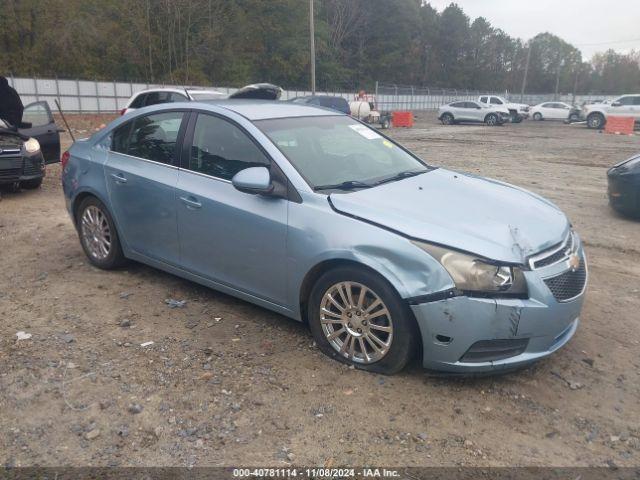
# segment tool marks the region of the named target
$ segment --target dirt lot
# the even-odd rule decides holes
[[[118,465],[122,466],[265,465],[516,465],[640,465],[640,223],[622,219],[607,208],[605,168],[640,150],[640,137],[609,136],[579,127],[546,122],[490,128],[482,126],[439,126],[432,116],[422,115],[414,129],[392,131],[392,135],[434,164],[493,177],[531,189],[555,201],[568,214],[587,245],[591,278],[581,326],[573,340],[561,351],[530,369],[499,377],[465,379],[436,377],[415,367],[395,377],[383,377],[350,369],[326,358],[316,349],[305,326],[260,308],[139,264],[117,272],[102,272],[88,265],[63,205],[58,166],[50,166],[42,190],[4,193],[0,206],[0,319],[0,462],[4,465]],[[84,134],[105,120],[96,117],[71,119]],[[164,299],[187,300],[184,308],[169,308]],[[18,330],[33,335],[29,340],[16,340]]]

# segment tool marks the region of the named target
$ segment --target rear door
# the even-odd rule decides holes
[[[178,265],[179,253],[176,220],[175,192],[178,176],[177,166],[179,147],[181,140],[183,119],[187,117],[186,111],[161,111],[140,116],[126,123],[114,131],[109,154],[104,168],[111,206],[120,234],[128,247],[135,252],[149,258],[174,265]]]
[[[32,125],[28,128],[23,128],[19,129],[21,134],[31,137],[36,138],[40,144],[46,164],[60,162],[60,137],[58,128],[55,123],[54,118],[47,102],[41,101],[29,104],[24,108],[23,119],[23,123],[29,123]]]

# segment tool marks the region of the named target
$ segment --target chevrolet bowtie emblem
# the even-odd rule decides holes
[[[568,260],[571,271],[574,272],[578,270],[580,266],[580,259],[578,255],[574,254],[573,254],[569,256],[569,260]]]

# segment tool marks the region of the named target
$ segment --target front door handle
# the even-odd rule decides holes
[[[111,175],[115,180],[118,183],[122,184],[127,183],[127,180],[122,173],[112,173]]]
[[[189,208],[194,209],[198,209],[202,207],[202,203],[198,202],[196,198],[192,196],[185,197],[183,196],[184,197],[179,197],[182,202]]]

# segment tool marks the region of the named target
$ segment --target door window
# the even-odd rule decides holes
[[[171,92],[170,95],[170,102],[179,102],[188,101],[188,99],[186,95],[175,92]]]
[[[487,97],[481,97],[480,100],[482,103],[487,103],[487,99],[488,101]]]
[[[634,97],[628,96],[625,97],[622,97],[617,100],[617,102],[624,106],[634,105]]]
[[[635,96],[637,97],[633,97],[634,101],[634,103],[632,103],[636,106],[640,106],[640,96]]]
[[[501,105],[504,103],[501,100],[496,97],[491,97],[490,102],[492,104]]]
[[[132,125],[128,124],[116,130],[113,135],[112,146],[113,151],[165,164],[173,164],[175,159],[177,139],[184,112],[166,112],[140,117],[134,120]]]
[[[45,126],[53,122],[52,114],[46,102],[38,102],[27,106],[24,110],[22,121],[26,123],[30,123],[33,127]]]
[[[199,114],[196,121],[188,168],[193,171],[222,179],[229,180],[238,172],[247,168],[259,166],[270,166],[269,160],[250,138],[239,128],[231,123],[215,116],[203,114]]]

